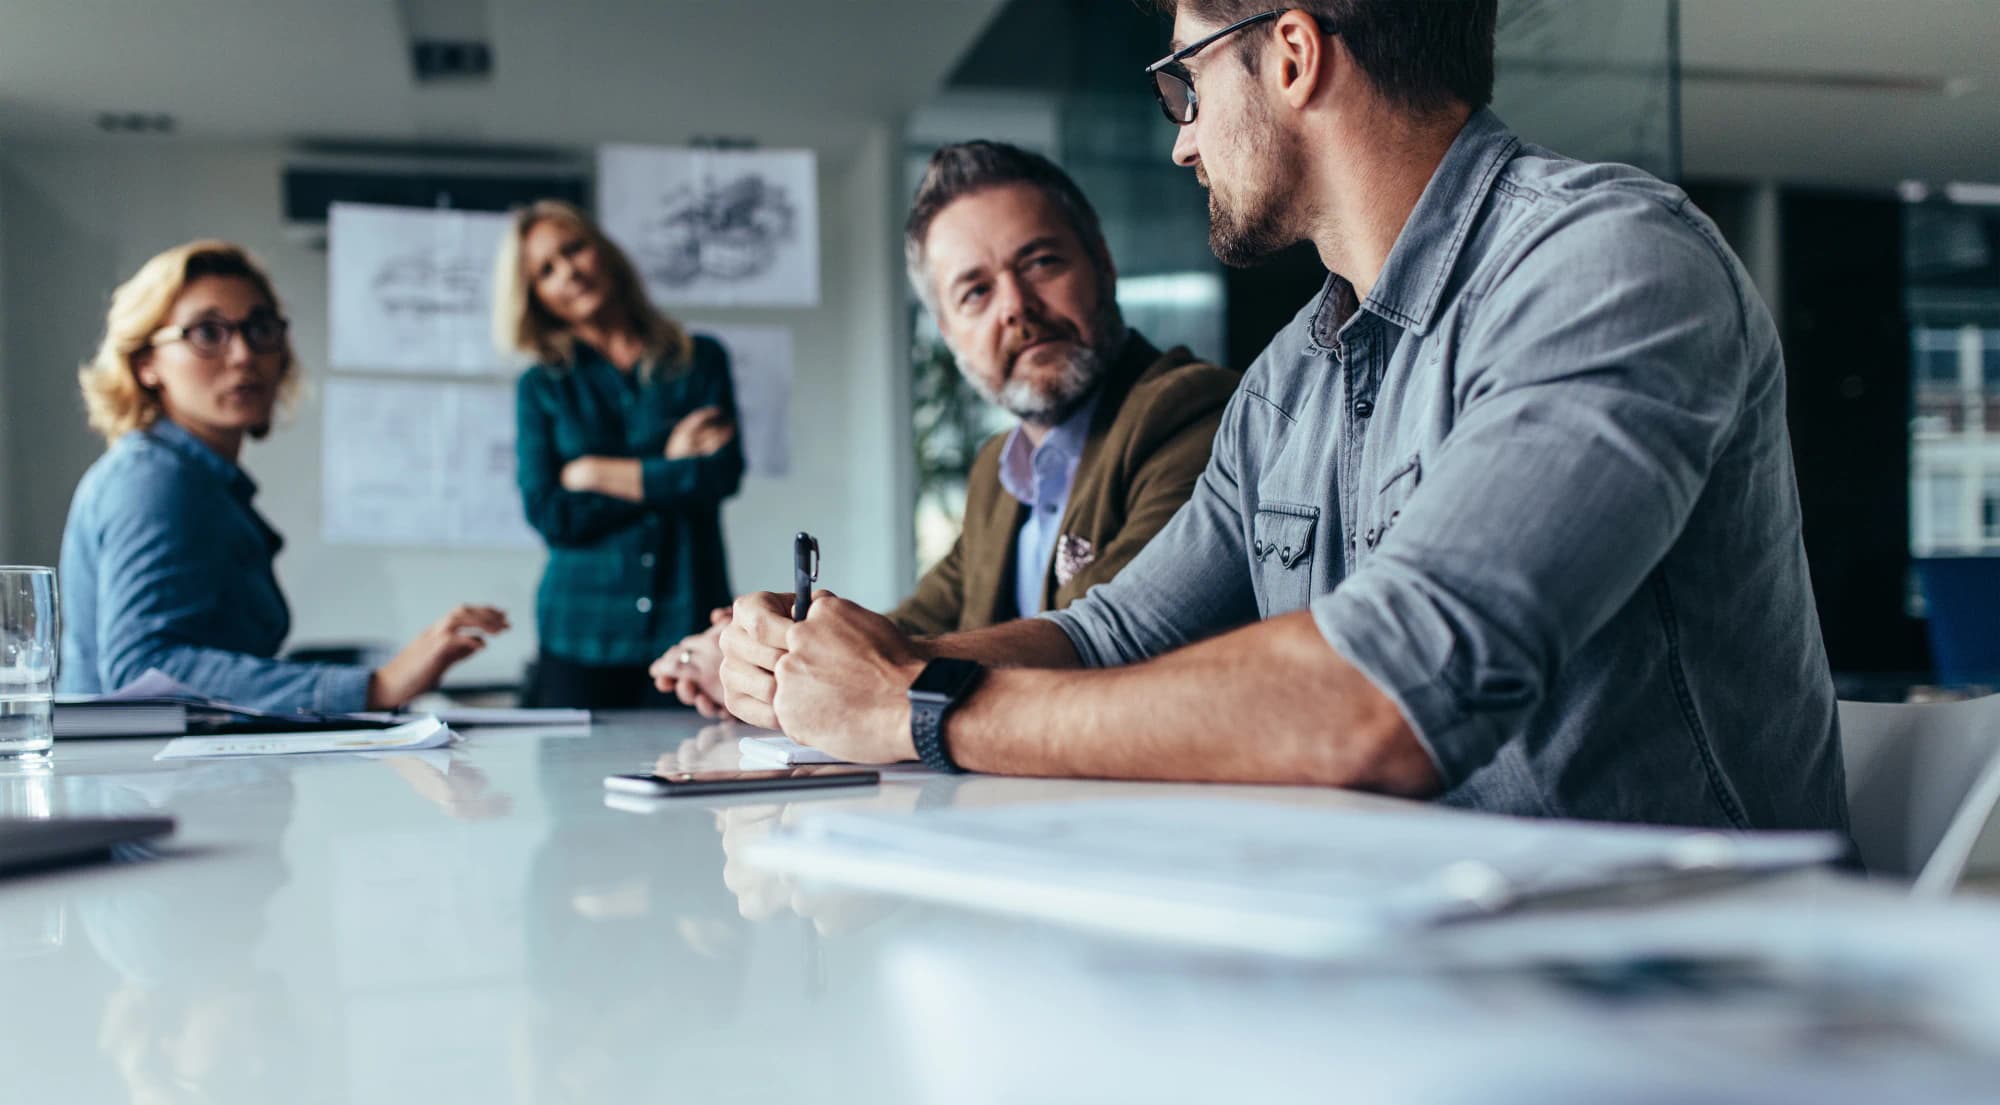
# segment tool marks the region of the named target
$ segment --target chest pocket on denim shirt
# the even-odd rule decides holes
[[[1400,518],[1402,508],[1421,482],[1421,456],[1413,454],[1404,461],[1394,465],[1379,489],[1369,517],[1369,527],[1363,534],[1363,547],[1372,552]]]
[[[1314,530],[1320,513],[1317,507],[1279,503],[1265,503],[1258,507],[1253,523],[1251,550],[1254,570],[1263,600],[1262,615],[1267,617],[1305,608],[1310,597],[1312,575]]]

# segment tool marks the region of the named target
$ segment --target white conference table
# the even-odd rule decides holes
[[[1897,893],[1831,874],[1799,876],[1677,907],[1489,922],[1359,963],[1305,966],[1089,936],[1047,926],[800,886],[741,863],[741,844],[817,808],[906,808],[1164,793],[1183,788],[970,777],[893,780],[871,790],[676,801],[642,813],[607,806],[601,778],[671,757],[690,766],[735,766],[735,737],[682,714],[616,716],[573,730],[474,729],[463,744],[437,753],[154,762],[161,741],[63,741],[48,775],[0,771],[0,813],[172,814],[180,826],[158,858],[0,879],[0,1101],[269,1103],[721,1101],[1208,1101],[1497,1102],[1838,1101],[1920,1089],[1922,1101],[1992,1100],[2000,1080],[2000,942],[1995,910],[1971,905],[1915,915]],[[1785,970],[1716,965],[1658,976],[1639,966],[1579,967],[1565,958],[1635,915],[1672,935],[1693,925],[1783,945]],[[1362,805],[1386,800],[1330,790],[1226,788],[1257,800]],[[1902,931],[1918,932],[1889,964],[1851,970],[1841,956]],[[1940,958],[1973,965],[1942,983],[1923,972]]]

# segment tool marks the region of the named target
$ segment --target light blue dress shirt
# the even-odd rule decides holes
[[[1018,613],[1024,617],[1041,612],[1044,586],[1067,503],[1097,403],[1097,394],[1091,395],[1076,412],[1046,434],[1040,446],[1032,446],[1021,425],[1014,428],[1003,445],[999,478],[1004,489],[1029,509],[1018,534],[1015,561],[1015,584]]]
[[[285,662],[275,658],[290,629],[289,610],[272,568],[283,539],[250,505],[257,486],[243,470],[170,421],[126,433],[86,472],[73,497],[59,567],[63,622],[59,690],[68,693],[110,693],[155,667],[200,694],[264,710],[344,712],[365,709],[370,672],[366,667]]]

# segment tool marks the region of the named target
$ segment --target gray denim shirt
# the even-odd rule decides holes
[[[1266,347],[1232,400],[1193,498],[1125,571],[1052,619],[1092,667],[1134,662],[1255,620],[1306,609],[1330,644],[1396,701],[1433,760],[1450,804],[1515,814],[1742,828],[1847,827],[1834,695],[1808,577],[1785,414],[1783,361],[1774,325],[1731,250],[1681,191],[1629,167],[1575,162],[1522,142],[1488,111],[1473,115],[1434,174],[1365,302],[1338,276]],[[1252,728],[1216,740],[1257,739]]]

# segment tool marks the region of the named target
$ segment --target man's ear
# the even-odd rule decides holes
[[[1090,248],[1099,269],[1114,288],[1118,274],[1116,266],[1108,248],[1108,244],[1101,239]]]
[[[1304,108],[1314,97],[1330,72],[1331,50],[1327,37],[1311,14],[1294,8],[1278,18],[1274,26],[1276,41],[1268,49],[1284,103],[1295,110]]]

